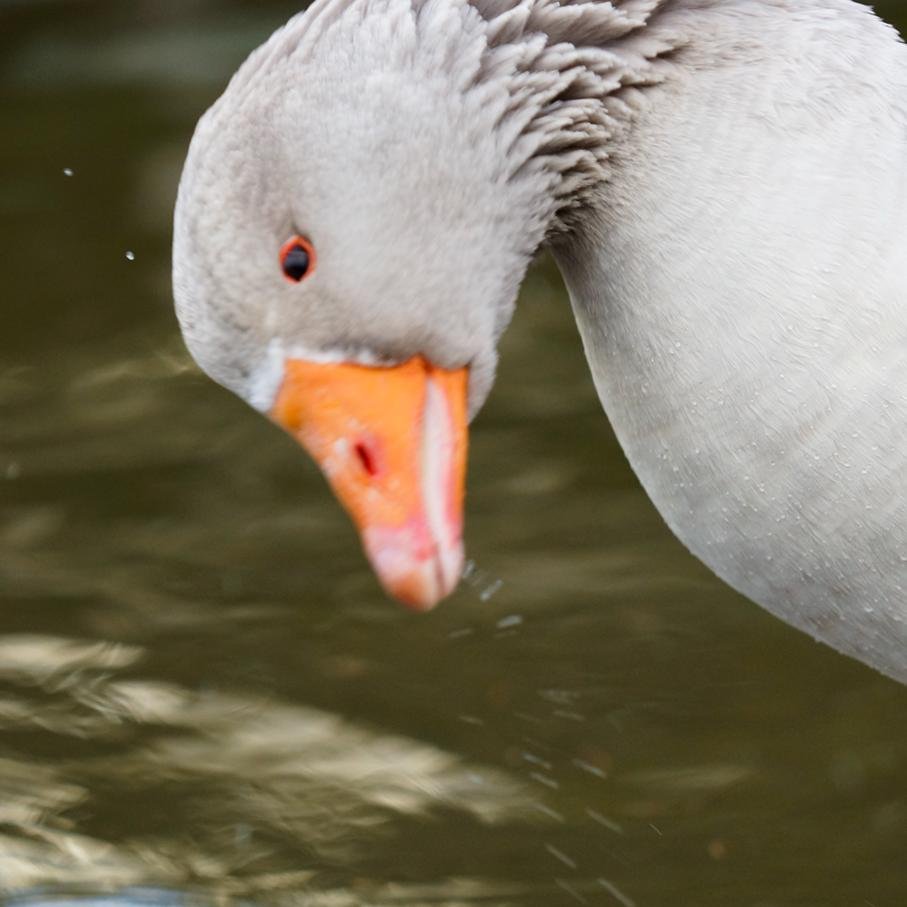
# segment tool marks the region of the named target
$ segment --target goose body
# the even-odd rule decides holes
[[[175,285],[179,316],[190,348],[207,372],[296,433],[317,457],[364,532],[368,552],[382,577],[403,555],[378,544],[362,508],[375,489],[351,492],[337,477],[338,434],[328,456],[280,401],[319,383],[314,377],[293,384],[289,362],[350,364],[388,381],[405,363],[426,362],[418,472],[425,517],[407,524],[406,546],[427,545],[430,581],[399,596],[399,580],[384,583],[400,597],[431,604],[454,585],[460,548],[455,492],[460,458],[456,373],[468,373],[468,412],[478,411],[492,383],[496,341],[507,323],[526,264],[540,244],[549,244],[565,278],[599,396],[632,466],[667,523],[690,550],[729,584],[795,626],[907,683],[907,58],[907,50],[893,30],[852,0],[645,0],[573,5],[544,0],[383,0],[321,0],[254,54],[198,129],[181,186],[175,237]],[[319,268],[309,287],[287,288],[274,276],[277,241],[303,229],[318,248]],[[236,288],[224,285],[217,269],[231,248],[240,254]],[[356,432],[373,417],[355,415]]]

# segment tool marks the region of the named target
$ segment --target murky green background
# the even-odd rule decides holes
[[[672,539],[633,479],[600,411],[556,274],[540,267],[533,274],[503,348],[499,386],[474,427],[467,540],[478,569],[453,600],[427,618],[408,615],[383,600],[345,520],[313,467],[286,437],[194,370],[176,333],[169,291],[170,214],[181,161],[194,122],[244,55],[294,10],[296,3],[226,0],[0,1],[0,420],[0,892],[98,894],[142,887],[130,900],[171,905],[185,899],[309,905],[621,905],[625,907],[898,907],[907,901],[907,690],[811,642],[721,586]]]

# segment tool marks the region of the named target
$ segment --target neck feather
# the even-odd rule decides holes
[[[472,77],[477,88],[490,81],[505,85],[509,100],[499,119],[497,127],[508,139],[506,159],[511,180],[524,176],[543,186],[548,201],[546,238],[570,229],[595,189],[610,176],[612,145],[631,120],[642,89],[659,83],[663,77],[658,61],[677,50],[681,39],[671,33],[654,34],[647,28],[670,0],[623,0],[575,5],[554,0],[539,0],[515,5],[513,0],[472,0],[472,6],[486,23],[487,44]]]

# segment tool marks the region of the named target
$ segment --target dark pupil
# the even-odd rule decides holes
[[[299,246],[294,246],[287,253],[284,259],[283,266],[284,273],[290,278],[296,281],[300,281],[305,275],[309,269],[310,261],[309,255],[303,247]]]

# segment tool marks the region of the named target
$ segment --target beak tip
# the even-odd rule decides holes
[[[368,551],[374,569],[385,591],[408,609],[417,613],[426,613],[432,610],[455,590],[462,575],[464,559],[462,543],[458,542],[448,549],[439,551],[431,556],[415,559],[397,548],[392,554],[386,549]]]
[[[446,572],[438,561],[432,560],[417,567],[407,575],[400,577],[395,581],[386,582],[386,588],[389,594],[410,610],[417,613],[428,613],[454,592],[459,583],[461,570],[451,573]]]
[[[425,614],[435,609],[437,605],[441,602],[444,596],[440,595],[434,595],[428,596],[418,599],[410,597],[405,597],[392,592],[390,593],[408,610],[417,614]]]

